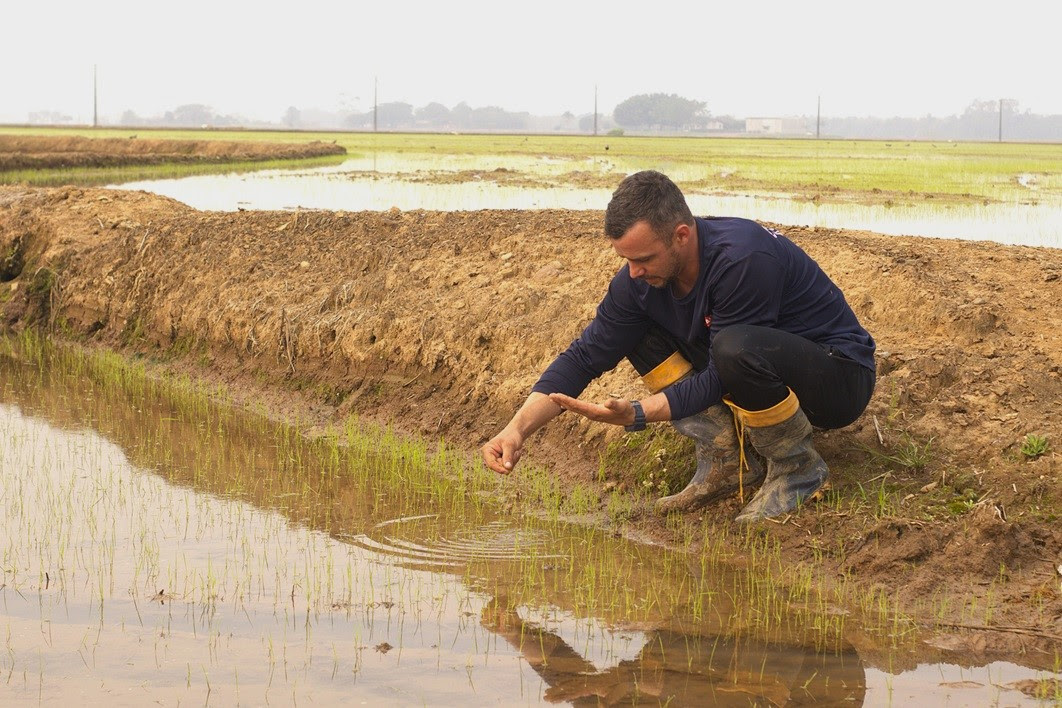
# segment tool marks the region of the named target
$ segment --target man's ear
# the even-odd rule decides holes
[[[683,246],[688,241],[692,233],[692,227],[688,224],[684,223],[680,223],[673,229],[673,240],[678,240],[676,245]]]

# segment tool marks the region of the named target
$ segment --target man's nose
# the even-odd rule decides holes
[[[632,262],[628,261],[629,267],[629,271],[632,278],[639,278],[643,276],[645,272],[644,268]]]

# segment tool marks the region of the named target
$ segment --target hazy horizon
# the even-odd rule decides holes
[[[121,0],[103,0],[95,6],[70,3],[20,4],[6,10],[11,28],[8,57],[25,57],[22,67],[6,72],[0,122],[24,123],[32,112],[55,111],[83,124],[93,121],[92,66],[98,66],[99,115],[111,122],[128,109],[143,117],[158,116],[182,104],[206,104],[219,113],[277,123],[287,109],[363,112],[372,109],[375,80],[380,103],[491,106],[538,115],[592,114],[596,85],[599,113],[609,114],[618,103],[637,93],[672,93],[703,102],[712,115],[755,116],[814,115],[821,95],[823,117],[958,115],[975,100],[1014,99],[1020,112],[1062,115],[1062,96],[1052,75],[1059,65],[1047,3],[1020,1],[1008,3],[1005,13],[954,11],[929,3],[898,0],[877,15],[865,15],[866,7],[833,1],[800,6],[775,0],[757,4],[755,14],[736,6],[684,8],[673,2],[654,3],[651,13],[634,13],[624,4],[540,2],[527,12],[483,2],[424,3],[407,0],[379,6],[333,6],[314,0],[297,5],[187,2],[168,15],[148,16],[142,4]]]

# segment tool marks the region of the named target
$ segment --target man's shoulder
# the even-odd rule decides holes
[[[731,260],[738,260],[754,252],[775,252],[778,246],[778,241],[784,237],[778,232],[750,219],[739,217],[705,217],[697,220],[705,236],[702,249],[706,255],[712,254]]]

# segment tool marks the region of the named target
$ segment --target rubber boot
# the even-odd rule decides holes
[[[765,472],[759,461],[753,457],[746,459],[747,468],[742,475],[740,450],[733,415],[725,405],[717,404],[698,414],[672,422],[673,427],[682,434],[693,439],[696,444],[697,468],[693,478],[681,492],[659,499],[656,503],[657,510],[663,513],[674,511],[690,511],[739,493],[744,503],[744,492],[763,481]]]
[[[764,477],[763,466],[754,458],[745,460],[739,444],[734,417],[724,405],[718,404],[698,414],[671,423],[678,432],[693,439],[696,445],[697,468],[691,481],[681,492],[659,499],[655,508],[664,513],[677,510],[692,510],[737,493],[744,503],[744,489],[760,483]],[[660,328],[652,328],[637,347],[628,357],[650,392],[655,394],[695,373],[694,368],[681,349],[681,344]],[[746,471],[741,474],[743,461]]]
[[[723,400],[733,411],[739,422],[739,436],[746,429],[753,447],[767,459],[767,472],[764,484],[736,518],[738,522],[747,523],[775,517],[794,510],[811,497],[826,481],[828,474],[827,466],[812,444],[812,426],[801,409],[795,393],[790,390],[789,396],[779,404],[761,411],[746,411],[727,399]]]

